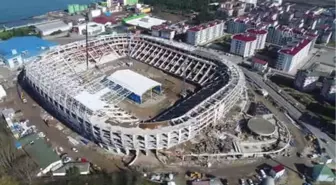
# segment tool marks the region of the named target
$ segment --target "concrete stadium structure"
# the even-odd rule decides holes
[[[191,139],[207,126],[214,123],[225,115],[240,99],[245,98],[245,80],[244,75],[238,66],[224,59],[214,52],[204,49],[200,49],[183,43],[170,41],[149,36],[139,35],[135,38],[125,34],[97,37],[89,41],[89,66],[86,65],[85,41],[80,41],[57,47],[26,66],[24,72],[24,80],[46,104],[50,105],[58,114],[68,121],[68,125],[84,136],[89,138],[112,153],[127,154],[131,151],[143,151],[167,149],[182,143]],[[115,84],[111,83],[103,71],[103,65],[124,57],[129,57],[163,71],[168,74],[181,78],[185,76],[186,80],[201,85],[200,90],[180,101],[152,120],[141,120],[118,106],[130,93],[122,87],[116,88]],[[84,91],[88,96],[85,100],[76,98]],[[109,92],[98,97],[93,95],[99,94],[105,88],[109,88]]]

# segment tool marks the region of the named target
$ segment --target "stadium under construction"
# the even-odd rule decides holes
[[[194,47],[186,44],[143,35],[131,36],[127,34],[99,36],[87,41],[80,41],[56,47],[49,51],[39,58],[26,65],[24,72],[24,79],[43,101],[49,105],[66,120],[68,125],[82,135],[90,139],[112,153],[127,154],[131,151],[142,151],[167,149],[192,139],[204,128],[223,118],[240,99],[245,98],[245,80],[244,75],[238,66],[226,60],[217,53],[204,49]]]

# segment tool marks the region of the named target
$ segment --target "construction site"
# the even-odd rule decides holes
[[[244,76],[238,66],[220,57],[218,53],[194,47],[181,43],[143,35],[131,36],[127,34],[102,36],[86,41],[80,41],[57,47],[26,66],[24,72],[24,82],[39,96],[43,103],[47,104],[65,120],[68,126],[88,139],[96,143],[107,151],[116,154],[126,155],[139,152],[147,153],[151,150],[159,150],[171,148],[192,139],[210,125],[225,119],[230,110],[242,99],[246,100]]]

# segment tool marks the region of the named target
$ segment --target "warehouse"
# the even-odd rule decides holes
[[[145,97],[148,93],[151,98],[152,96],[152,92],[159,94],[161,93],[161,84],[153,80],[139,74],[130,70],[126,69],[127,70],[120,70],[113,73],[113,74],[108,77],[109,80],[121,86],[131,92],[131,94],[127,97],[130,99],[135,102],[139,104],[141,104],[145,98]]]
[[[144,14],[141,14],[137,16],[134,16],[126,18],[123,20],[124,24],[130,25],[132,26],[136,26],[143,29],[149,30],[154,26],[160,25],[166,22],[166,20],[164,20],[152,17],[149,16]]]
[[[34,36],[26,36],[24,37],[15,37],[10,39],[6,41],[0,42],[0,62],[4,63],[11,68],[14,68],[19,67],[26,62],[28,62],[30,59],[39,55],[52,47],[56,46],[56,44],[42,39]]]
[[[55,20],[53,21],[52,21],[35,25],[36,29],[37,32],[42,36],[47,36],[57,32],[67,32],[71,30],[72,26],[69,25],[60,20]]]

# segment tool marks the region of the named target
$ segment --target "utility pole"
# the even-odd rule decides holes
[[[87,71],[89,68],[89,60],[88,45],[88,26],[89,16],[89,12],[87,12],[86,17],[86,61]]]

